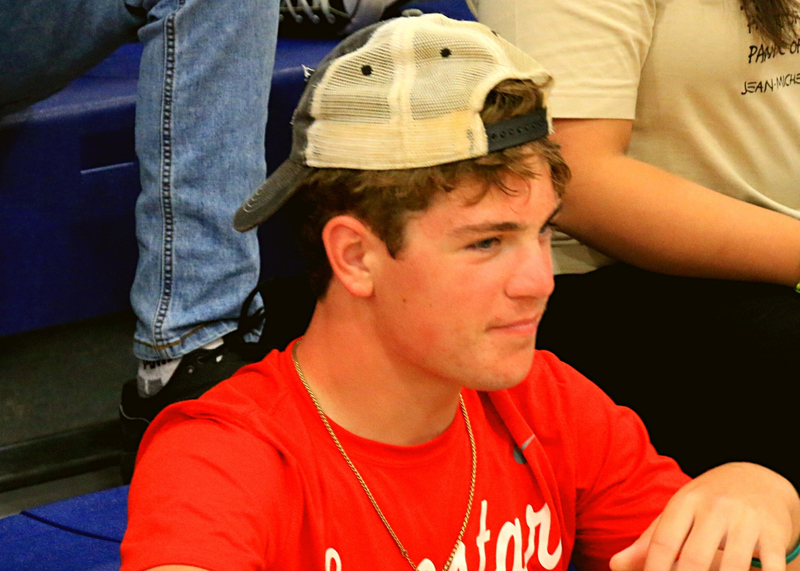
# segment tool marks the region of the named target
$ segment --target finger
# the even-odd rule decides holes
[[[772,539],[768,539],[763,533],[758,542],[757,554],[762,566],[762,571],[785,571],[786,565],[786,551],[782,542]]]
[[[658,516],[635,542],[625,549],[619,552],[612,557],[610,561],[610,567],[612,571],[638,571],[643,569],[651,537],[662,516]]]
[[[706,514],[695,520],[680,552],[676,571],[708,571],[721,544],[728,532],[728,524],[727,519],[723,513],[717,511]]]
[[[692,501],[682,501],[678,502],[670,502],[665,509],[658,523],[655,527],[650,541],[644,566],[644,571],[670,571],[683,547],[684,543],[694,524],[694,506]]]
[[[722,554],[719,567],[719,571],[746,571],[750,568],[751,562],[758,540],[758,533],[757,529],[744,523],[737,523],[731,527],[724,541],[724,550]]]

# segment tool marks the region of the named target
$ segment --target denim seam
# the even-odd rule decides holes
[[[177,341],[166,343],[156,345],[137,340],[136,342],[146,347],[153,349],[157,351],[176,347],[184,343],[186,339],[194,335],[207,327],[207,324],[202,324],[197,326],[187,333],[180,337]]]
[[[184,4],[184,0],[179,0],[177,9],[165,18],[165,63],[162,116],[162,157],[161,190],[162,206],[164,214],[163,288],[154,327],[154,336],[157,346],[168,346],[163,336],[163,329],[171,299],[173,283],[173,268],[174,220],[171,189],[173,172],[172,122],[176,56],[176,38],[175,21],[177,12]]]

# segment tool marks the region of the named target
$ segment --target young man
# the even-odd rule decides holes
[[[295,115],[293,154],[238,212],[235,224],[242,231],[261,222],[292,196],[318,302],[307,334],[282,353],[275,352],[194,401],[174,405],[161,414],[145,436],[130,494],[128,531],[122,546],[123,569],[273,569],[342,571],[380,568],[434,570],[566,569],[571,560],[581,571],[607,569],[611,558],[617,570],[668,571],[677,558],[679,571],[709,568],[720,548],[723,568],[746,570],[755,554],[767,569],[781,571],[800,534],[800,500],[788,481],[758,465],[726,465],[690,482],[672,460],[656,455],[639,420],[630,410],[615,406],[599,389],[550,354],[534,351],[536,329],[553,286],[548,229],[569,173],[549,139],[544,94],[551,79],[539,65],[482,26],[434,16],[393,20],[352,35],[313,74]]]

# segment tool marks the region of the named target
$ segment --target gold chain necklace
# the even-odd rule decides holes
[[[347,454],[328,421],[316,397],[312,391],[302,371],[297,358],[297,348],[300,342],[296,342],[292,349],[292,356],[295,369],[302,383],[309,395],[323,423],[334,442],[337,448],[352,471],[368,497],[373,507],[398,547],[401,553],[413,569],[417,568],[382,512],[363,478]],[[470,441],[472,462],[470,489],[466,513],[454,547],[442,571],[448,571],[453,561],[468,524],[473,501],[476,476],[477,462],[476,445],[463,396],[459,395],[461,409]]]

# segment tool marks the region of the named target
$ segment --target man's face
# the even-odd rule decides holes
[[[429,379],[480,390],[497,390],[513,386],[523,379],[531,367],[537,328],[554,285],[550,252],[550,221],[559,206],[559,200],[553,189],[547,165],[541,159],[532,159],[540,176],[535,179],[508,178],[504,183],[516,192],[510,195],[494,187],[476,204],[472,203],[482,184],[467,180],[451,192],[438,195],[428,210],[410,219],[406,227],[404,244],[396,260],[387,255],[383,259],[374,280],[378,336],[385,352],[420,379]]]

